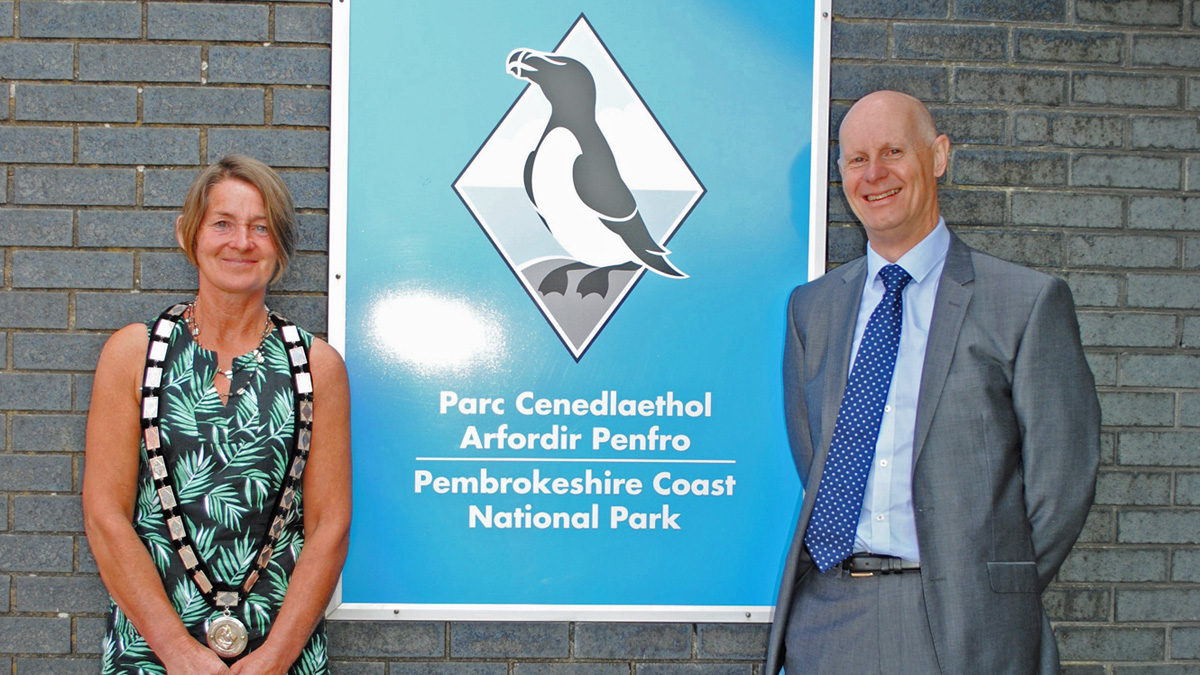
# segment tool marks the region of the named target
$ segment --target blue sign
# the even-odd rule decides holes
[[[340,594],[342,616],[393,618],[443,616],[652,618],[661,615],[767,620],[799,492],[787,447],[779,378],[786,294],[809,277],[810,199],[824,199],[823,143],[817,177],[810,172],[814,84],[815,8],[811,2],[398,2],[354,0],[350,13],[344,269],[333,255],[330,270],[344,287],[344,352],[352,380],[355,515]]]

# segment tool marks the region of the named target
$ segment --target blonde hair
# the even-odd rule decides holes
[[[233,154],[224,157],[200,173],[190,186],[185,198],[178,226],[179,239],[186,256],[196,266],[195,243],[198,231],[209,204],[209,193],[214,186],[228,179],[241,180],[255,187],[263,198],[268,224],[268,234],[278,256],[278,267],[270,282],[276,283],[283,275],[296,248],[299,237],[297,219],[289,190],[277,172],[259,160],[243,155]]]

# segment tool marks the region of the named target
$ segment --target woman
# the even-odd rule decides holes
[[[335,349],[270,313],[264,302],[268,285],[282,277],[297,240],[296,220],[289,191],[275,172],[257,160],[235,154],[204,170],[191,186],[175,228],[178,242],[200,274],[196,299],[167,310],[159,319],[122,328],[105,344],[96,372],[87,430],[83,502],[88,539],[113,603],[103,651],[103,673],[326,673],[327,665],[322,617],[346,556],[350,518],[349,388],[344,364]]]

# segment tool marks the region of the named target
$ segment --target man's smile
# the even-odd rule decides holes
[[[900,188],[896,188],[877,195],[869,195],[864,198],[869,202],[874,202],[894,195],[900,193]]]

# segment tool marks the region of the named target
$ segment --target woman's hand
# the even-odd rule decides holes
[[[286,675],[291,665],[291,662],[282,662],[277,654],[265,646],[252,652],[244,658],[233,664],[229,671],[236,675]]]
[[[174,644],[167,652],[157,654],[166,668],[168,675],[228,675],[232,672],[217,655],[205,646],[193,639],[189,639],[185,642],[181,642],[176,649]]]

